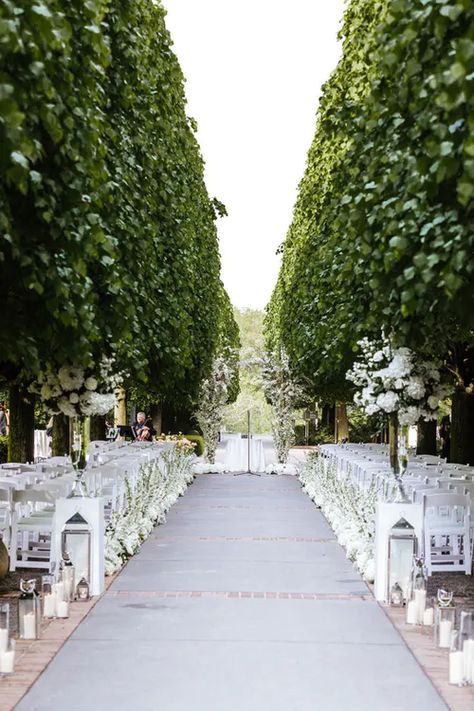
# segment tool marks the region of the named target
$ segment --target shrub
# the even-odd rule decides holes
[[[205,441],[203,436],[195,434],[187,434],[183,436],[192,442],[195,442],[197,446],[194,451],[197,456],[203,456],[205,449]]]

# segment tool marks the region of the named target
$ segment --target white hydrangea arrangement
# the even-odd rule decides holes
[[[97,415],[105,415],[114,407],[115,401],[114,391],[120,384],[123,378],[123,374],[115,374],[114,369],[114,360],[110,358],[103,358],[97,368],[83,368],[71,365],[64,365],[56,371],[51,368],[40,374],[36,382],[31,386],[31,390],[39,395],[50,414],[63,414],[69,417]]]
[[[192,463],[194,456],[191,451],[181,447],[175,446],[162,453],[160,461],[141,466],[137,482],[133,490],[128,477],[125,481],[127,505],[125,510],[113,514],[106,529],[105,538],[105,574],[110,575],[121,569],[127,559],[136,553],[144,540],[148,537],[154,526],[165,522],[167,512],[180,496],[185,492],[187,487],[193,480]]]
[[[279,354],[269,353],[263,362],[262,377],[262,383],[264,392],[272,407],[273,413],[272,424],[273,438],[279,464],[286,464],[290,449],[294,441],[295,436],[294,427],[294,412],[297,402],[301,399],[302,393],[300,388],[295,382],[290,371],[288,355],[282,348]]]
[[[354,402],[363,408],[368,415],[383,413],[396,415],[401,426],[415,425],[420,419],[428,420],[435,419],[441,402],[450,392],[450,388],[440,383],[441,376],[438,364],[432,361],[420,360],[411,349],[403,347],[393,347],[388,340],[384,339],[381,347],[367,339],[362,339],[359,343],[361,354],[358,361],[354,363],[353,368],[347,372],[346,377],[356,385],[359,390],[354,397]]]
[[[299,472],[298,468],[295,464],[288,463],[272,463],[265,467],[265,474],[278,475],[284,475],[297,476]]]
[[[225,468],[224,464],[220,462],[216,462],[212,464],[202,459],[197,459],[193,464],[193,473],[197,475],[200,474],[222,474],[225,472]]]
[[[339,474],[335,463],[314,453],[308,455],[303,469],[300,474],[300,480],[305,491],[322,511],[335,533],[338,541],[346,550],[347,557],[351,560],[367,581],[373,582],[375,574],[375,512],[378,493],[374,484],[367,490],[361,490],[352,483],[349,471],[343,475]]]
[[[225,410],[229,397],[228,388],[234,374],[234,370],[225,354],[220,354],[215,358],[210,376],[204,380],[201,386],[198,410],[195,414],[195,418],[203,434],[206,445],[206,458],[209,464],[214,464],[220,431],[223,423]]]

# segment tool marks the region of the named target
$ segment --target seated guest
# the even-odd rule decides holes
[[[156,435],[156,430],[153,426],[152,421],[150,417],[147,418],[144,412],[137,413],[137,418],[136,422],[132,426],[132,431],[136,441],[151,441],[154,435]]]

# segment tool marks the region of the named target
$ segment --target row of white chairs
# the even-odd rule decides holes
[[[77,475],[67,457],[55,457],[35,465],[13,464],[0,466],[0,533],[9,551],[11,571],[21,567],[35,568],[50,568],[50,544],[56,498],[68,496],[71,492]],[[124,510],[127,504],[125,480],[127,476],[133,491],[136,484],[141,463],[156,458],[157,454],[132,445],[124,446],[119,444],[99,443],[93,442],[89,450],[89,461],[82,480],[90,495],[101,496],[104,500],[107,521],[114,512]]]
[[[471,574],[474,546],[474,468],[467,465],[448,464],[436,456],[411,457],[408,469],[402,480],[405,492],[413,502],[422,504],[424,513],[424,554],[429,575],[436,571],[461,571]],[[387,455],[379,446],[330,446],[321,448],[322,455],[329,458],[336,464],[338,476],[349,476],[356,485],[364,489],[375,485],[381,499],[385,499],[390,491],[391,478]]]

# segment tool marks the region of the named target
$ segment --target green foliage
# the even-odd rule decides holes
[[[194,450],[194,453],[198,456],[203,456],[205,449],[205,443],[204,438],[200,435],[189,434],[185,434],[184,437],[190,441],[195,442],[197,446]]]
[[[384,420],[382,416],[378,415],[368,416],[361,408],[354,406],[348,406],[347,412],[349,423],[349,442],[368,442],[375,441],[375,436],[380,435],[384,424]]]
[[[219,337],[219,312],[223,301],[215,218],[226,211],[222,204],[208,196],[204,182],[203,162],[195,136],[195,124],[186,114],[184,79],[165,25],[165,12],[160,3],[147,0],[91,0],[85,3],[81,0],[5,0],[0,6],[0,21],[3,35],[0,47],[0,202],[2,282],[3,304],[0,327],[0,371],[10,381],[22,372],[27,380],[46,364],[73,363],[84,366],[97,363],[101,355],[115,354],[118,364],[142,391],[184,402],[195,398],[202,379],[210,370]]]
[[[5,436],[0,436],[0,463],[6,463],[8,460],[8,439],[9,441],[8,435],[3,435]]]
[[[342,34],[344,56],[324,87],[318,115],[316,133],[308,155],[307,169],[300,186],[292,224],[284,245],[281,272],[267,312],[266,330],[269,347],[281,342],[290,356],[292,367],[310,393],[337,399],[349,398],[351,391],[344,379],[360,337],[378,335],[382,327],[398,341],[418,351],[446,354],[449,340],[464,337],[474,325],[472,198],[474,194],[474,153],[472,135],[474,124],[474,5],[468,0],[352,0],[347,7]]]
[[[241,342],[239,371],[240,375],[240,391],[237,399],[234,404],[227,406],[224,423],[228,432],[247,432],[247,410],[251,411],[251,428],[254,433],[270,433],[272,410],[265,398],[262,388],[262,380],[261,371],[264,348],[263,329],[263,312],[259,310],[247,309],[239,309],[234,306],[234,316],[239,328]]]
[[[226,354],[226,361],[232,370],[232,377],[228,387],[228,404],[234,403],[237,399],[240,389],[239,356],[239,351],[241,346],[239,326],[234,315],[234,310],[225,289],[221,287],[221,300],[219,312],[219,330],[217,352]]]

